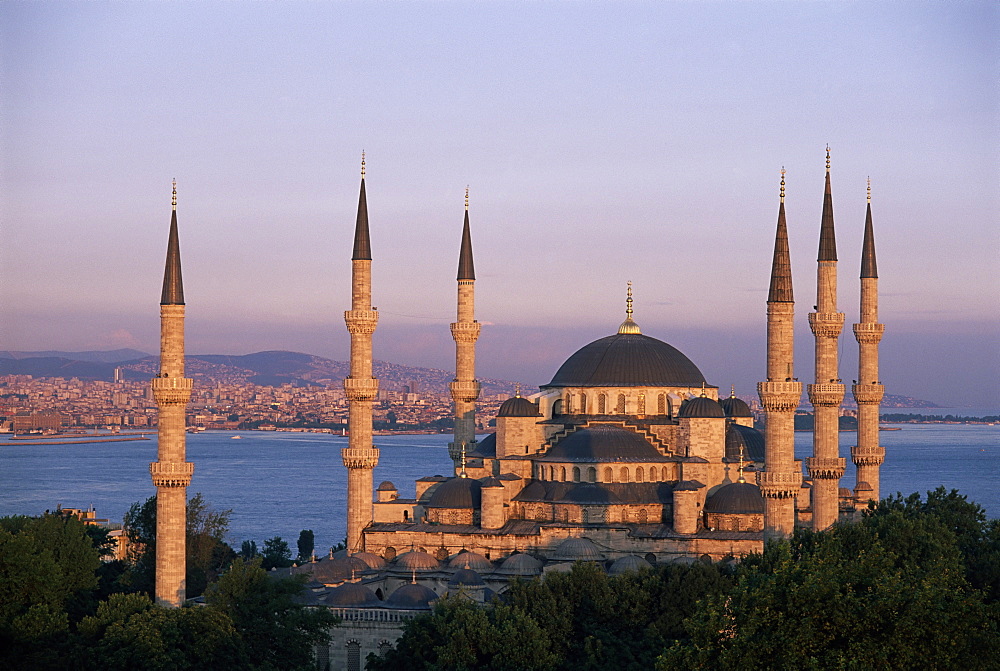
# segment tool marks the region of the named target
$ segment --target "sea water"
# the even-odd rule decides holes
[[[348,439],[326,434],[283,432],[208,432],[187,436],[187,456],[196,465],[188,496],[200,492],[214,509],[232,509],[229,540],[237,549],[243,540],[255,540],[260,547],[265,539],[280,535],[294,549],[300,530],[313,529],[317,554],[345,539],[346,473],[340,454]],[[156,459],[156,435],[145,441],[67,445],[36,445],[0,440],[0,515],[36,515],[56,507],[95,508],[98,516],[119,523],[130,505],[156,494],[149,475],[149,463]],[[882,494],[924,492],[940,486],[957,489],[984,508],[990,517],[1000,517],[1000,489],[995,485],[1000,471],[1000,425],[899,424],[900,431],[881,431],[881,442],[888,452],[881,472]],[[415,479],[429,475],[448,475],[452,464],[447,452],[450,435],[395,435],[374,437],[382,455],[374,473],[374,486],[385,480],[395,483],[402,498],[415,497]],[[847,457],[847,470],[840,486],[853,489],[856,477],[848,454],[856,433],[840,432],[841,455]],[[798,432],[795,439],[797,457],[806,458],[811,452],[812,433]]]

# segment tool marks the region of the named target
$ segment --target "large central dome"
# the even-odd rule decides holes
[[[698,387],[705,383],[705,378],[695,364],[677,349],[658,339],[637,333],[620,333],[599,339],[581,348],[566,360],[556,373],[551,382],[543,387],[628,387],[632,386],[655,387]]]

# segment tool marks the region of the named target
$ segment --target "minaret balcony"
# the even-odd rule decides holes
[[[802,383],[795,381],[767,381],[758,383],[758,392],[763,406],[766,412],[792,412],[798,407],[802,394]]]
[[[810,402],[813,406],[837,406],[842,403],[845,393],[845,385],[837,383],[824,383],[820,384],[808,384],[807,391]]]
[[[851,453],[852,461],[858,466],[879,466],[884,462],[886,451],[884,447],[875,445],[877,446],[851,446]]]
[[[823,313],[815,312],[808,314],[808,319],[812,332],[816,337],[837,338],[841,333],[845,319],[844,313]]]
[[[471,322],[458,322],[450,324],[451,332],[454,340],[458,343],[475,343],[479,337],[481,328],[481,324],[476,320]]]
[[[802,476],[800,472],[792,470],[785,472],[768,471],[757,472],[757,483],[762,495],[767,498],[775,498],[786,499],[796,496],[802,485]]]
[[[855,400],[858,404],[876,405],[882,402],[884,394],[884,385],[880,384],[856,384],[852,386],[852,392]]]
[[[188,404],[193,386],[193,380],[189,378],[177,377],[154,377],[151,381],[151,388],[157,405]]]
[[[153,484],[157,487],[188,487],[192,478],[194,469],[194,464],[190,462],[152,462],[150,465],[150,472]]]
[[[481,389],[481,384],[475,380],[453,380],[449,385],[450,392],[454,401],[473,402],[478,399]]]
[[[369,448],[342,448],[341,453],[344,466],[350,469],[373,469],[378,464],[380,452],[377,447],[373,446]]]
[[[379,384],[377,379],[373,377],[363,378],[357,378],[349,377],[344,380],[345,395],[349,401],[371,401],[375,399],[378,393]]]
[[[806,459],[806,466],[810,474],[813,479],[838,479],[843,476],[846,466],[846,458],[830,458],[812,457]]]
[[[355,335],[362,335],[371,334],[376,330],[378,319],[378,312],[374,310],[349,310],[344,312],[345,323],[350,334]]]
[[[885,325],[881,323],[855,323],[853,326],[853,331],[856,339],[859,344],[878,344],[883,336]]]

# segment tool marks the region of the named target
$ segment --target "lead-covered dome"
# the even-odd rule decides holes
[[[707,381],[695,364],[676,348],[655,338],[637,333],[619,333],[592,342],[571,355],[559,369],[549,384],[542,387],[627,387],[631,386],[654,387],[698,387]]]
[[[707,499],[704,509],[706,513],[735,514],[763,514],[765,503],[757,485],[745,482],[738,482],[723,486]]]
[[[589,426],[569,434],[549,450],[539,461],[572,462],[594,463],[599,462],[643,462],[666,461],[665,457],[661,454],[642,436],[619,426],[599,424]]]
[[[479,509],[481,502],[481,483],[475,479],[464,477],[453,477],[435,488],[425,507],[432,508],[463,509]]]
[[[536,404],[525,398],[518,395],[508,399],[502,403],[498,411],[497,417],[539,417],[538,407]]]

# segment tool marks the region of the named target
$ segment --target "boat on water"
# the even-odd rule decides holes
[[[231,436],[231,439],[242,439],[242,436],[238,435],[233,435],[235,436]]]

